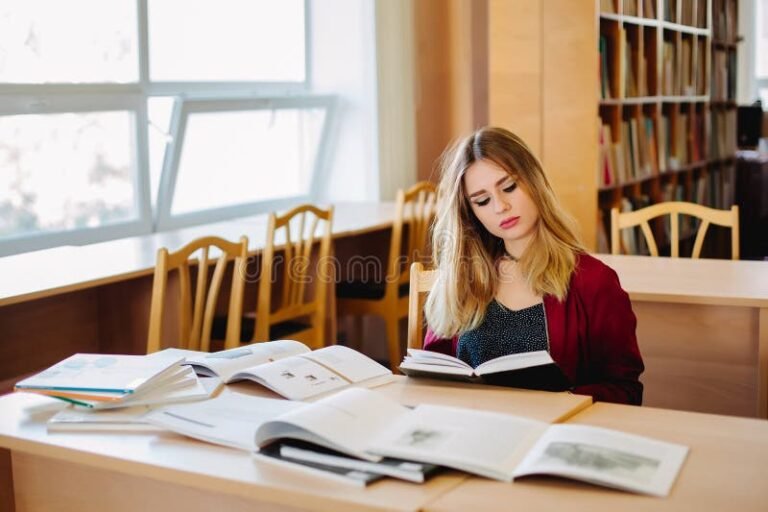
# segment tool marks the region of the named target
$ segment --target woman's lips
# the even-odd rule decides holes
[[[518,222],[520,218],[519,216],[515,217],[510,217],[502,221],[499,226],[503,229],[508,229],[515,226]]]

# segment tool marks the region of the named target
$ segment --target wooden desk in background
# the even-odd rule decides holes
[[[157,250],[162,247],[176,249],[198,237],[214,235],[233,240],[245,235],[249,238],[249,250],[256,255],[263,249],[266,237],[267,215],[258,215],[150,235],[134,237],[78,247],[66,246],[0,258],[0,393],[9,390],[20,375],[43,369],[76,352],[141,353],[145,350],[152,282]],[[359,251],[362,244],[387,248],[394,214],[394,203],[343,203],[335,205],[333,233],[336,254],[341,261],[346,261]],[[246,288],[246,307],[254,306],[257,293],[255,284]]]
[[[0,479],[0,495],[14,495],[16,510],[70,510],[87,511],[183,510],[187,512],[210,510],[244,511],[257,510],[417,510],[459,484],[467,476],[450,470],[421,485],[388,479],[362,489],[311,476],[254,459],[246,452],[196,441],[171,433],[47,433],[45,423],[54,410],[25,413],[25,408],[39,404],[52,404],[52,399],[16,392],[0,398],[0,455],[13,460],[13,492]],[[409,405],[425,402],[478,407],[495,411],[529,415],[544,422],[564,419],[590,405],[591,398],[574,395],[527,391],[434,381],[417,381],[398,376],[394,382],[376,389]],[[277,396],[255,384],[242,384],[229,387],[250,394]]]
[[[520,504],[520,510],[557,510],[566,509],[570,512],[633,511],[686,511],[703,510],[765,511],[768,504],[768,488],[765,484],[765,476],[768,469],[768,421],[748,418],[741,418],[649,408],[597,403],[566,421],[623,431],[689,446],[690,451],[668,498],[649,497],[553,478],[531,477],[508,484],[471,477],[427,506],[425,510],[433,512],[465,512],[469,510],[506,511]]]
[[[717,260],[703,260],[597,255],[618,272],[624,288],[629,292],[638,321],[638,339],[647,367],[643,379],[646,405],[724,414],[768,417],[768,262]],[[245,233],[255,254],[264,246],[267,217],[263,215],[81,247],[64,247],[0,258],[0,391],[9,389],[21,374],[40,370],[76,352],[141,353],[145,348],[152,275],[157,248],[164,246],[175,248],[201,235],[216,234],[234,240]],[[344,203],[335,206],[334,245],[339,261],[348,261],[360,252],[386,254],[394,212],[393,203]],[[367,332],[368,341],[386,343],[380,332]],[[246,297],[255,302],[256,289]]]
[[[649,406],[766,418],[768,414],[768,262],[629,256],[600,255],[599,258],[617,271],[622,285],[629,294],[638,320],[637,336],[647,370],[640,378],[645,385],[644,404]]]

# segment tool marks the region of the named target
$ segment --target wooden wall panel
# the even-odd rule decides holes
[[[542,110],[543,93],[542,88],[542,58],[541,33],[542,29],[541,16],[542,0],[511,1],[507,0],[490,0],[488,18],[489,29],[488,90],[489,124],[507,128],[522,137],[537,156],[542,158],[542,131],[543,127]]]
[[[436,165],[441,154],[454,139],[488,123],[488,0],[420,0],[414,3],[414,18],[416,37],[416,117],[418,178],[437,180]]]
[[[596,249],[596,218],[597,212],[596,173],[598,152],[597,143],[597,128],[596,93],[598,85],[598,63],[595,50],[598,44],[597,31],[597,18],[593,8],[584,8],[586,2],[569,0],[544,0],[542,12],[542,45],[544,49],[542,84],[544,98],[542,113],[543,123],[542,160],[554,188],[562,204],[578,221],[584,243],[591,249]]]

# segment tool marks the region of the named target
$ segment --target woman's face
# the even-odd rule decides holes
[[[533,235],[539,219],[539,212],[531,197],[516,183],[515,178],[491,161],[485,160],[478,160],[468,168],[464,175],[464,190],[474,213],[488,232],[504,240],[507,250],[519,258]]]

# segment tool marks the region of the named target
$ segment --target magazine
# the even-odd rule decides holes
[[[410,377],[425,377],[469,381],[512,387],[551,391],[563,391],[569,389],[573,386],[546,350],[505,355],[485,362],[474,368],[458,358],[442,353],[416,349],[408,349],[407,354],[399,368],[405,374]]]

